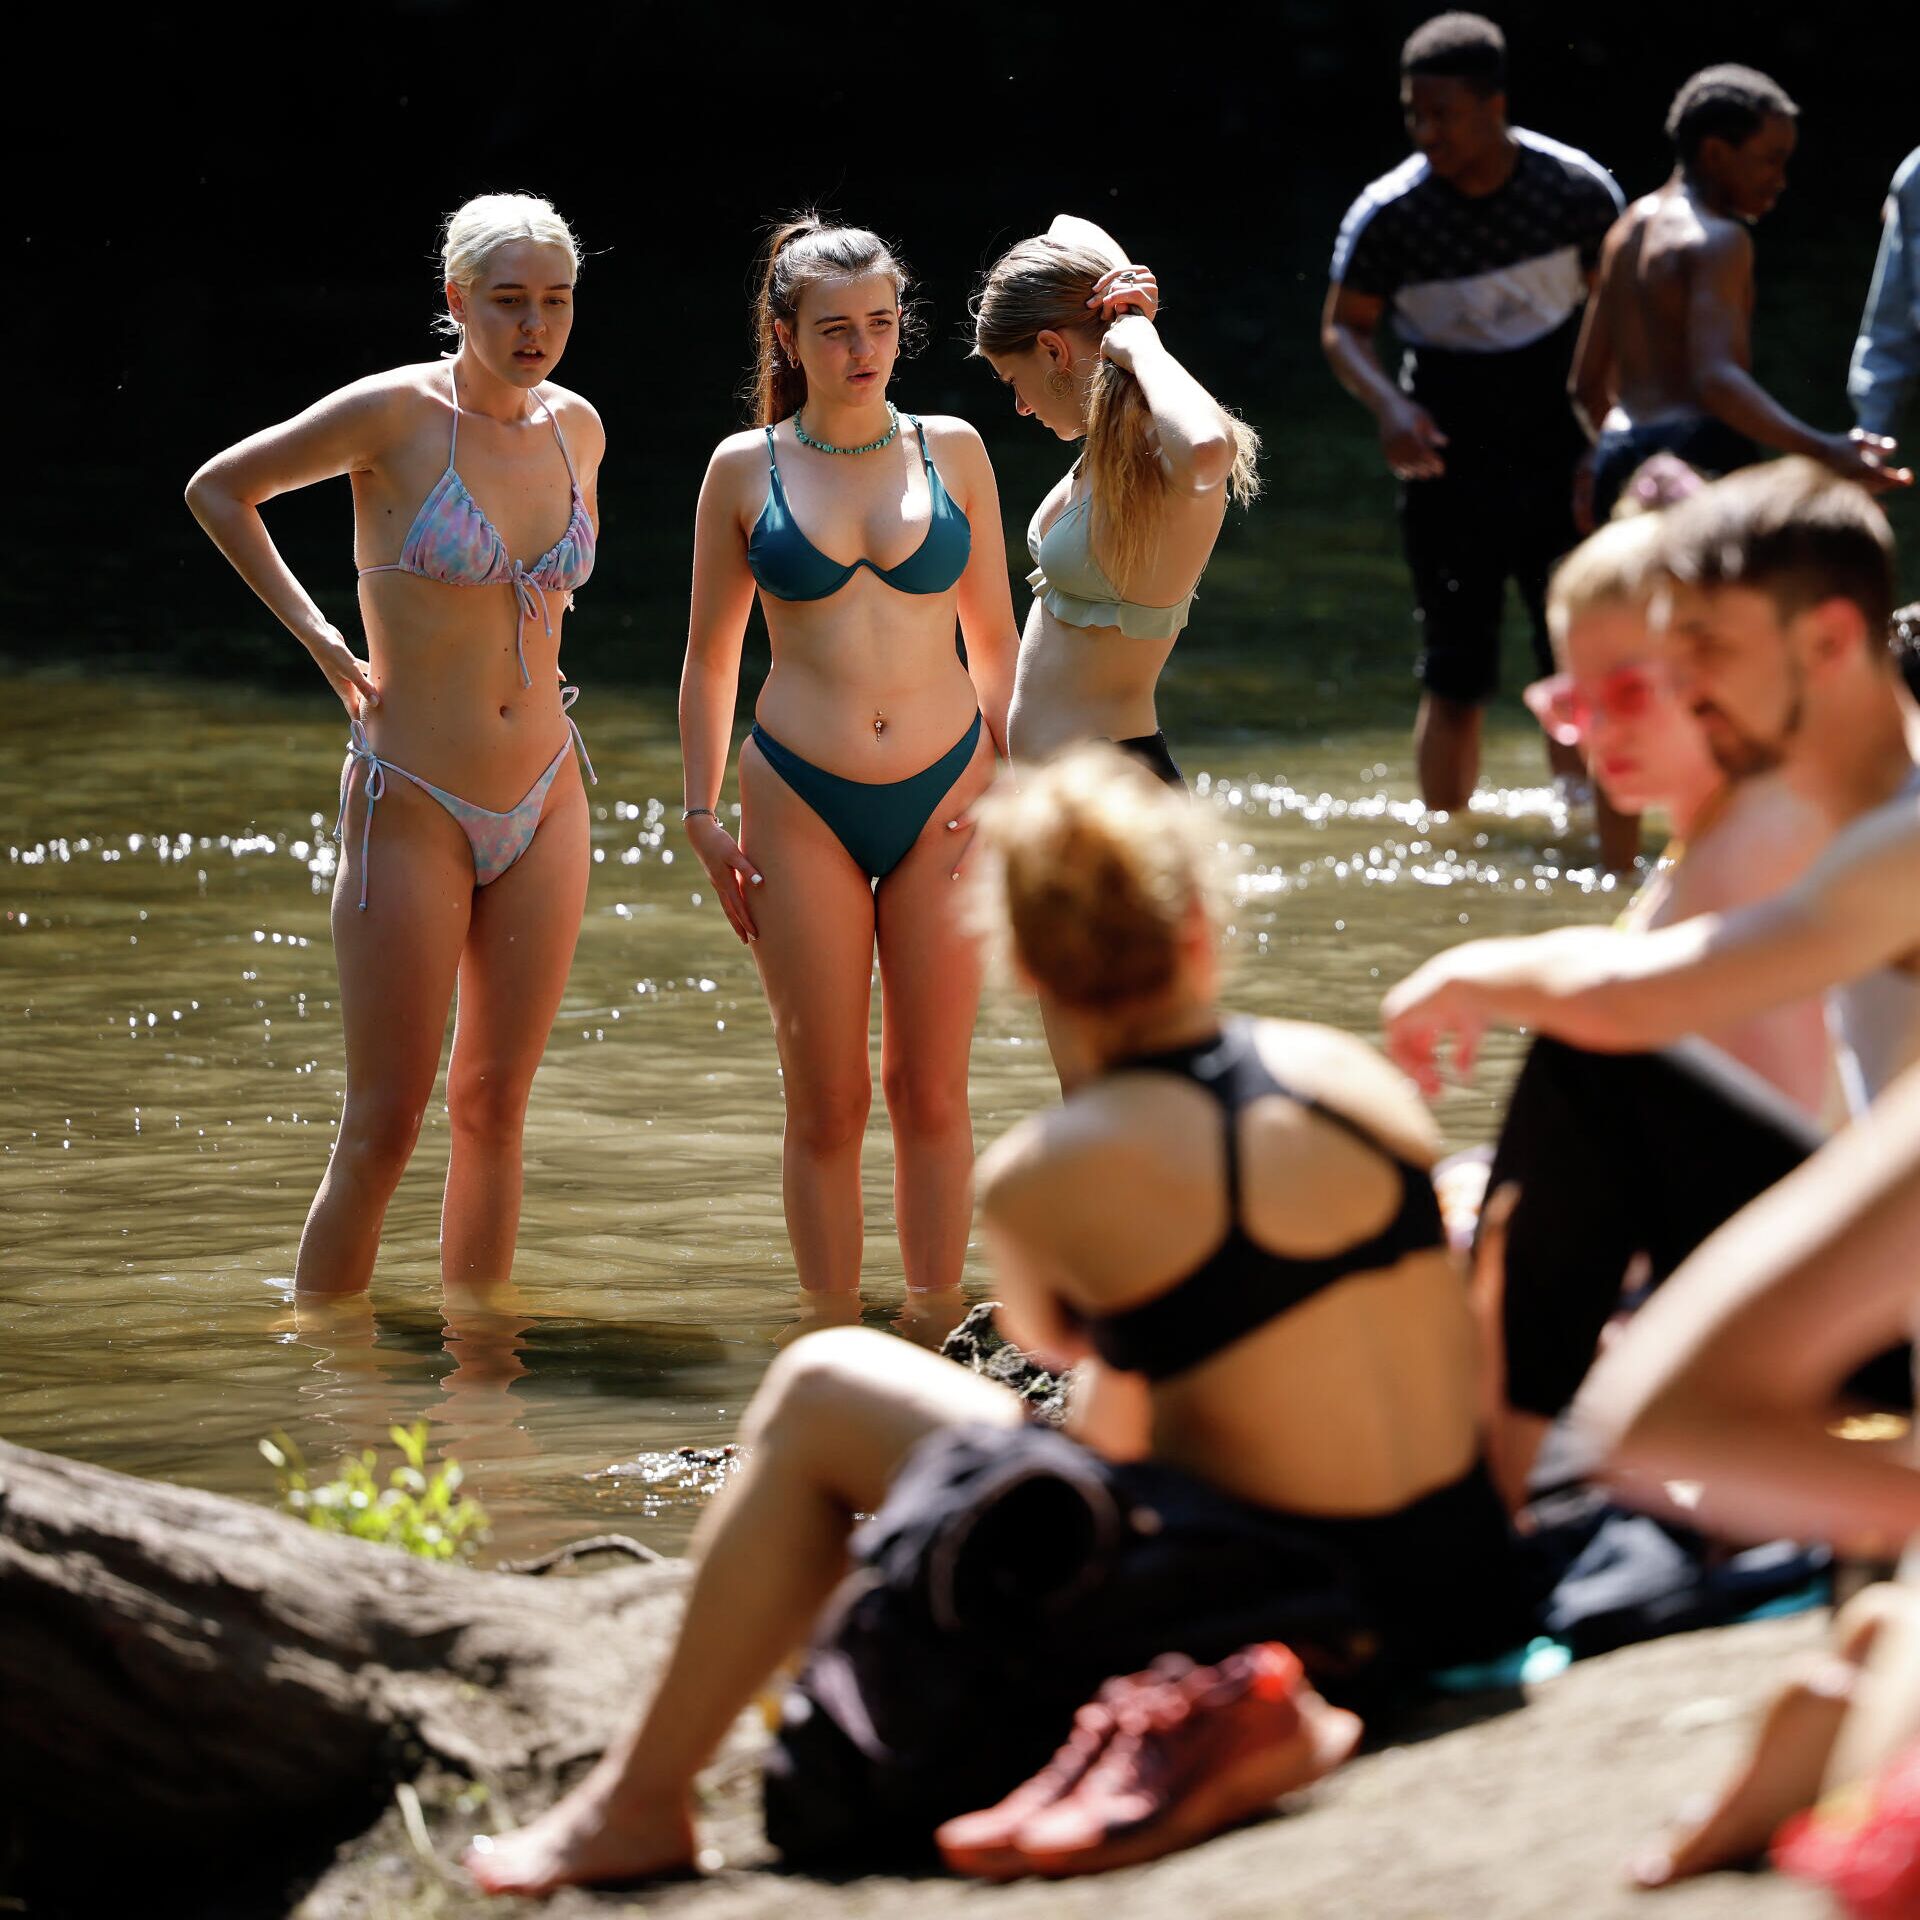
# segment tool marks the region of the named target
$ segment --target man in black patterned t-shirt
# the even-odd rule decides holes
[[[1588,447],[1566,391],[1573,348],[1603,239],[1623,203],[1611,176],[1584,153],[1506,123],[1504,36],[1490,20],[1449,12],[1418,28],[1403,48],[1401,101],[1416,154],[1363,191],[1343,221],[1333,259],[1321,341],[1338,379],[1375,415],[1385,459],[1402,482],[1401,519],[1422,637],[1415,744],[1422,793],[1428,807],[1454,811],[1469,801],[1478,770],[1482,707],[1497,687],[1499,630],[1507,580],[1515,581],[1527,609],[1541,672],[1553,671],[1543,612],[1547,572],[1577,537],[1572,508],[1575,473]],[[1384,369],[1373,346],[1377,326],[1388,316],[1405,350],[1397,383]],[[1603,822],[1603,848],[1627,824]]]

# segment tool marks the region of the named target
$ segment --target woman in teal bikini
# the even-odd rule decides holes
[[[991,779],[1011,691],[1015,633],[993,473],[977,434],[960,419],[900,415],[885,397],[907,322],[905,272],[878,236],[803,216],[772,237],[758,303],[757,425],[716,448],[698,502],[689,641],[680,699],[687,833],[739,938],[752,944],[772,1013],[787,1100],[782,1185],[799,1281],[811,1294],[856,1297],[862,1258],[861,1148],[870,1102],[869,1003],[876,946],[882,990],[882,1083],[896,1148],[895,1210],[908,1288],[920,1299],[957,1288],[971,1219],[968,1065],[981,960],[956,911],[956,881],[971,829],[955,823]],[[773,655],[739,767],[742,830],[738,844],[719,818],[744,633],[757,589]],[[956,615],[967,646],[964,664],[954,645]]]
[[[550,382],[570,333],[578,252],[569,229],[544,199],[496,194],[468,202],[449,221],[442,247],[449,321],[460,341],[453,357],[367,377],[214,457],[189,484],[188,505],[236,570],[312,655],[349,712],[349,750],[341,781],[341,856],[331,909],[346,1043],[347,1090],[333,1153],[301,1238],[295,1284],[303,1294],[355,1293],[369,1284],[386,1207],[411,1154],[434,1085],[449,1002],[460,1000],[447,1094],[452,1141],[440,1240],[446,1286],[484,1292],[508,1279],[519,1217],[523,1113],[573,957],[588,880],[588,813],[557,656],[564,613],[592,569],[602,429],[592,406]],[[269,498],[346,473],[351,478],[369,660],[360,660],[280,559],[258,510]]]
[[[1154,710],[1157,681],[1187,618],[1230,502],[1256,496],[1258,436],[1224,410],[1167,350],[1154,327],[1159,295],[1152,272],[1132,264],[1111,237],[1085,220],[1061,215],[1045,235],[1021,241],[994,263],[975,301],[975,351],[1015,393],[1017,410],[1083,447],[1081,457],[1041,504],[1027,531],[1035,596],[1020,648],[1008,743],[1016,765],[1046,758],[1068,743],[1089,738],[1111,739],[1173,785],[1182,783]]]

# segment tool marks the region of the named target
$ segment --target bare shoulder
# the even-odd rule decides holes
[[[1702,914],[1729,912],[1773,897],[1804,874],[1834,836],[1828,817],[1792,791],[1775,773],[1743,780],[1732,790],[1721,814],[1690,840],[1684,860],[1670,869],[1666,894],[1648,927],[1670,925]]]
[[[1432,1164],[1442,1145],[1431,1114],[1411,1081],[1366,1041],[1335,1028],[1304,1022],[1262,1019],[1255,1028],[1256,1043],[1263,1060],[1295,1092],[1319,1102],[1377,1134],[1383,1142],[1416,1164]]]
[[[1755,874],[1763,890],[1772,891],[1798,877],[1834,838],[1834,828],[1827,814],[1797,793],[1775,773],[1740,781],[1719,826],[1708,839]]]
[[[589,449],[604,451],[606,435],[603,422],[596,408],[581,395],[554,382],[543,382],[542,394],[552,407],[570,441]]]
[[[450,413],[443,372],[436,391],[433,378],[444,362],[429,362],[383,370],[346,384],[311,404],[290,426],[301,434],[317,433],[354,449],[353,467],[374,462],[419,434],[442,431]]]
[[[767,456],[766,430],[756,427],[741,430],[725,436],[716,446],[711,454],[709,471],[716,472],[743,469],[750,465],[764,466]]]
[[[971,448],[985,454],[984,443],[977,429],[963,417],[941,414],[915,415],[932,448],[938,450]]]
[[[1111,1182],[1121,1171],[1141,1129],[1123,1090],[1098,1085],[1081,1091],[1064,1103],[1027,1118],[987,1149],[976,1163],[976,1186],[983,1217],[1019,1234],[1041,1239],[1063,1218],[1063,1201],[1090,1190],[1088,1182]]]
[[[1689,248],[1704,265],[1721,270],[1738,270],[1750,267],[1755,252],[1752,233],[1745,224],[1737,220],[1695,209],[1694,214],[1694,233]]]
[[[366,375],[333,391],[316,404],[324,407],[348,409],[366,414],[387,413],[399,419],[434,408],[444,415],[448,410],[447,381],[442,371],[436,388],[432,377],[445,363],[431,362],[398,367]]]
[[[743,503],[755,487],[763,491],[768,463],[768,448],[764,429],[750,428],[730,434],[717,443],[711,455],[703,487],[703,495]]]
[[[981,435],[971,423],[957,416],[947,415],[918,416],[928,453],[951,471],[990,476],[993,470]]]

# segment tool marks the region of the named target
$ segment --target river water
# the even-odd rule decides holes
[[[283,1431],[319,1466],[423,1418],[493,1517],[488,1561],[613,1528],[677,1550],[721,1467],[676,1451],[720,1446],[798,1310],[779,1203],[780,1078],[756,978],[677,835],[678,765],[669,697],[598,692],[578,709],[595,758],[592,890],[572,981],[532,1098],[515,1296],[492,1310],[442,1313],[435,1250],[447,1131],[438,1098],[391,1212],[370,1301],[324,1314],[294,1310],[290,1274],[299,1229],[326,1155],[344,1087],[327,914],[342,718],[328,698],[259,695],[182,680],[0,677],[8,740],[0,768],[0,1436],[25,1445],[250,1498],[273,1497],[259,1439]],[[1538,736],[1496,725],[1475,815],[1429,821],[1415,805],[1403,719],[1316,735],[1194,724],[1175,738],[1233,877],[1231,1002],[1374,1034],[1379,994],[1423,955],[1457,938],[1611,915],[1620,897],[1582,869],[1584,844],[1541,788]],[[979,1017],[971,1094],[982,1142],[1055,1095],[1033,1010],[995,987]],[[878,1102],[867,1149],[866,1319],[889,1325],[905,1295],[889,1224],[891,1150]],[[1515,1044],[1496,1040],[1473,1086],[1448,1093],[1439,1116],[1455,1143],[1489,1137]],[[1190,684],[1182,710],[1236,712],[1229,688]],[[990,1297],[990,1276],[976,1248],[966,1270],[969,1296]]]

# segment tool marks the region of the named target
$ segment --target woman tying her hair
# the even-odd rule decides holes
[[[687,833],[738,936],[751,943],[769,1003],[785,1082],[783,1193],[799,1281],[810,1293],[856,1299],[862,1260],[861,1150],[870,1101],[869,1000],[876,943],[882,991],[882,1080],[896,1148],[895,1209],[908,1289],[918,1297],[958,1288],[971,1212],[970,1044],[981,981],[976,944],[956,919],[954,885],[971,832],[962,813],[991,781],[1010,694],[1014,631],[994,477],[979,436],[960,419],[900,414],[886,396],[907,323],[905,270],[878,236],[804,215],[773,235],[759,292],[756,427],[725,439],[712,457],[697,509],[692,607],[680,702]],[[773,658],[740,759],[741,840],[718,818],[746,624],[758,588]],[[968,655],[955,649],[956,613]]]
[[[487,1289],[510,1274],[521,1199],[521,1147],[526,1103],[572,961],[588,880],[588,811],[558,658],[563,615],[593,566],[603,428],[589,403],[550,382],[570,336],[579,249],[550,203],[526,194],[471,199],[447,223],[442,248],[447,325],[460,342],[453,357],[369,376],[212,458],[189,483],[187,503],[234,568],[313,656],[350,715],[332,916],[346,1048],[347,1089],[334,1150],[300,1241],[295,1286],[304,1293],[352,1293],[368,1286],[387,1205],[412,1152],[435,1079],[449,1002],[459,1001],[447,1095],[452,1147],[442,1216],[441,1269],[447,1286]],[[331,626],[276,551],[258,509],[274,496],[344,474],[351,476],[367,661]]]
[[[1020,647],[1008,746],[1017,763],[1034,763],[1076,739],[1110,738],[1172,785],[1182,781],[1155,714],[1155,687],[1189,612],[1231,500],[1249,501],[1258,494],[1255,432],[1226,412],[1167,350],[1155,328],[1158,283],[1097,226],[1061,215],[1045,235],[1021,241],[995,262],[974,302],[975,351],[1014,392],[1019,413],[1037,418],[1064,441],[1085,441],[1081,457],[1041,504],[1027,529],[1035,596]]]
[[[982,1207],[1010,1335],[1049,1364],[1077,1367],[1069,1438],[1030,1427],[1009,1389],[902,1341],[856,1327],[808,1334],[778,1357],[744,1421],[747,1462],[702,1521],[680,1639],[637,1726],[569,1797],[524,1832],[477,1844],[468,1865],[495,1892],[662,1872],[693,1859],[692,1781],[738,1713],[814,1623],[847,1569],[855,1516],[877,1514],[852,1545],[861,1572],[845,1586],[786,1711],[768,1782],[769,1834],[790,1858],[924,1849],[935,1830],[951,1865],[980,1874],[1087,1871],[1186,1843],[1319,1776],[1351,1750],[1358,1725],[1313,1688],[1377,1697],[1398,1675],[1508,1647],[1528,1632],[1504,1516],[1476,1457],[1473,1330],[1427,1177],[1434,1133],[1415,1093],[1364,1044],[1325,1028],[1222,1018],[1202,841],[1189,809],[1110,748],[1086,746],[986,806],[992,905],[1020,971],[1099,1068],[1063,1105],[1024,1123],[982,1159]]]

